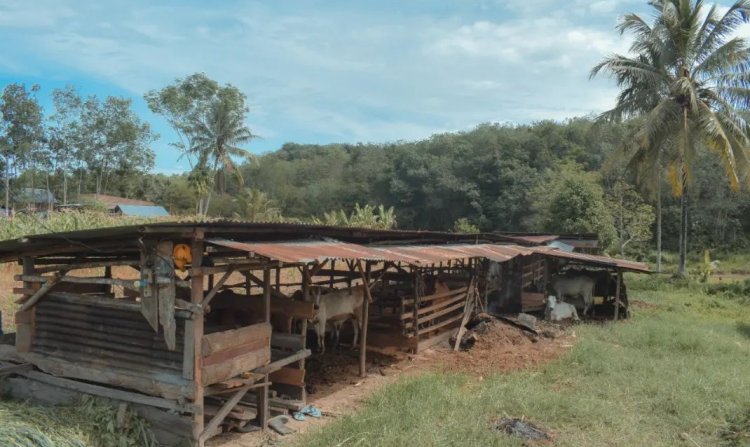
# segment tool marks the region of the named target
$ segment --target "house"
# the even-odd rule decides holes
[[[130,217],[165,217],[170,215],[164,207],[156,205],[137,205],[119,204],[114,207],[113,213],[123,216]]]
[[[21,188],[17,193],[13,194],[13,200],[16,210],[39,211],[45,211],[53,208],[57,201],[53,193],[43,188]]]
[[[103,194],[82,194],[79,199],[90,201],[95,201],[105,205],[110,213],[130,217],[160,217],[169,216],[169,212],[164,207],[149,201],[127,198]]]

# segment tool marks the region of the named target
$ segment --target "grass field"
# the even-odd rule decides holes
[[[717,290],[711,295],[703,285],[672,282],[662,278],[627,278],[631,298],[643,301],[635,306],[633,320],[619,324],[583,325],[576,329],[578,342],[570,354],[539,369],[489,377],[481,380],[460,375],[433,374],[404,380],[372,396],[362,409],[298,440],[298,446],[411,445],[419,446],[460,445],[521,446],[522,442],[489,429],[492,420],[502,416],[526,417],[552,431],[558,446],[690,446],[747,445],[750,440],[741,433],[735,433],[736,444],[720,433],[728,429],[727,421],[737,419],[743,426],[750,403],[750,328],[749,297]]]
[[[745,257],[735,256],[723,264],[730,267],[722,280],[716,275],[706,284],[668,279],[670,275],[627,276],[628,292],[633,304],[634,319],[616,324],[586,324],[575,327],[576,343],[573,349],[557,361],[534,369],[479,378],[460,374],[432,373],[404,378],[369,397],[361,409],[292,441],[296,446],[402,446],[480,445],[521,446],[523,442],[490,429],[492,421],[502,416],[525,417],[553,432],[555,446],[748,446],[750,442],[750,284],[742,266],[749,265]],[[76,417],[77,408],[54,413],[8,402],[0,404],[0,444],[19,430],[41,436],[75,439],[71,445],[92,446],[99,445],[93,438],[102,431],[95,421]],[[30,441],[20,445],[37,446],[62,444]],[[129,435],[123,445],[140,445]],[[70,411],[71,418],[53,419]],[[18,267],[8,266],[7,277]]]

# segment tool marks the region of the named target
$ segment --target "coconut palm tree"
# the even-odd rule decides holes
[[[247,109],[244,105],[244,95],[235,89],[221,91],[203,114],[197,116],[192,119],[190,131],[192,146],[190,151],[198,160],[194,169],[197,173],[207,170],[211,171],[221,192],[225,191],[226,186],[225,171],[233,173],[237,176],[239,183],[243,183],[242,175],[235,163],[236,158],[251,160],[254,156],[239,146],[250,141],[254,136],[244,122]]]
[[[679,276],[687,276],[688,192],[697,151],[707,149],[715,153],[723,164],[730,186],[736,190],[748,179],[748,146],[748,117],[747,108],[750,104],[750,52],[744,39],[732,36],[740,24],[747,23],[750,18],[750,0],[739,0],[723,13],[715,5],[707,10],[702,0],[651,0],[650,4],[655,12],[652,24],[635,14],[626,15],[618,26],[620,33],[631,32],[634,36],[630,56],[612,55],[592,69],[592,77],[603,71],[613,76],[621,90],[614,108],[601,116],[605,119],[617,120],[633,117],[642,117],[633,136],[642,160],[666,164],[668,179],[676,196],[680,197],[681,211]]]

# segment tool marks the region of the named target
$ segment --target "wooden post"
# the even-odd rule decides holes
[[[359,370],[360,374],[363,378],[367,376],[366,367],[366,358],[367,338],[369,315],[369,304],[372,300],[369,288],[369,283],[371,266],[370,262],[366,263],[366,270],[362,269],[361,261],[358,261],[358,268],[360,272],[364,286],[365,296],[363,300],[362,317],[362,321],[360,337]]]
[[[275,284],[277,292],[280,292],[281,284],[281,267],[277,267],[275,273]]]
[[[33,342],[35,311],[34,307],[27,310],[16,312],[15,316],[16,330],[16,348],[17,352],[30,352]],[[22,258],[23,270],[23,275],[33,275],[35,272],[34,258],[26,256]],[[36,289],[38,283],[24,282],[24,289]]]
[[[302,286],[303,300],[306,302],[310,301],[310,279],[308,273],[308,266],[305,264],[302,268]],[[306,348],[306,344],[308,328],[308,319],[302,319],[301,326],[301,334],[303,337],[303,348]],[[301,359],[298,363],[298,369],[305,369],[305,359]]]
[[[268,384],[269,376],[267,373],[263,379],[266,384],[256,391],[257,401],[257,421],[262,429],[266,429],[268,424],[269,414],[269,389]],[[271,297],[271,272],[269,267],[265,267],[263,270],[263,309],[264,321],[269,324],[271,320],[271,305],[270,301]]]
[[[107,278],[111,279],[112,277],[112,266],[108,265],[104,267],[104,277]],[[108,294],[114,294],[114,288],[111,284],[107,289]]]
[[[617,276],[615,300],[614,319],[616,322],[619,318],[620,296],[621,285],[622,279],[622,271],[619,269],[616,270]]]
[[[194,389],[194,404],[197,410],[192,420],[194,446],[203,447],[205,443],[201,436],[204,430],[204,388],[202,382],[202,339],[204,332],[204,317],[202,313],[197,313],[192,320],[187,321],[185,332],[186,336],[185,351],[192,350],[192,374]],[[199,306],[204,300],[204,275],[199,272],[191,272],[191,303]],[[202,267],[204,244],[202,231],[196,231],[191,246],[192,260],[191,267]]]
[[[332,260],[331,263],[331,272],[329,280],[329,287],[332,288],[334,287],[334,275],[336,260]]]
[[[418,318],[419,300],[421,285],[421,277],[418,269],[414,269],[415,274],[414,287],[413,313],[413,322],[414,336],[419,337]]]

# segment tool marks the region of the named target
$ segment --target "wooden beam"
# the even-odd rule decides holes
[[[235,271],[233,266],[224,273],[224,274],[205,296],[202,302],[202,306],[205,312],[207,312],[207,309],[211,301],[216,295],[219,291],[224,285],[234,271]]]
[[[245,385],[238,390],[221,408],[205,427],[198,439],[200,443],[204,443],[214,432],[219,426],[224,419],[246,394],[252,385]]]
[[[203,447],[206,440],[201,438],[204,431],[204,417],[203,413],[204,403],[203,368],[203,358],[201,353],[204,330],[204,315],[196,314],[193,319],[186,322],[186,336],[185,351],[191,351],[191,365],[194,390],[194,403],[200,410],[194,414],[192,422],[193,438],[196,442],[197,447]],[[197,229],[191,242],[191,251],[192,255],[191,266],[201,266],[203,261],[204,244],[203,239],[203,231]],[[204,274],[191,275],[191,302],[195,305],[202,304],[204,297]]]
[[[20,374],[21,372],[25,372],[33,370],[33,365],[29,363],[24,363],[20,364],[10,364],[6,365],[0,364],[0,377],[12,374]]]
[[[311,355],[311,350],[307,349],[303,349],[291,355],[278,360],[269,364],[256,369],[254,372],[264,374],[268,374],[297,361],[301,360]]]
[[[263,271],[263,314],[265,322],[270,323],[271,315],[271,302],[270,302],[272,290],[271,281],[271,275],[270,268],[266,267]]]
[[[195,412],[196,408],[188,404],[181,404],[177,401],[163,398],[145,395],[138,393],[88,383],[56,376],[37,371],[25,371],[21,370],[14,373],[37,381],[62,388],[113,399],[181,412]]]
[[[59,280],[59,277],[54,277],[47,282],[32,295],[26,299],[24,297],[23,301],[20,300],[16,302],[24,302],[18,310],[18,312],[23,312],[27,311],[32,307],[45,295],[46,295]]]
[[[619,320],[620,297],[621,293],[622,271],[619,269],[617,269],[617,278],[615,299],[614,320],[615,321]]]
[[[253,274],[249,272],[242,272],[243,276],[244,275],[256,284],[262,287],[264,286],[264,281]],[[282,293],[272,288],[271,294],[277,298],[290,299],[289,297]]]
[[[366,377],[366,355],[367,337],[369,318],[369,305],[372,301],[372,297],[370,292],[369,279],[369,275],[371,266],[368,262],[367,267],[367,272],[363,269],[361,260],[357,260],[357,266],[363,282],[366,298],[363,302],[362,311],[362,328],[360,336],[359,370],[361,377]]]

